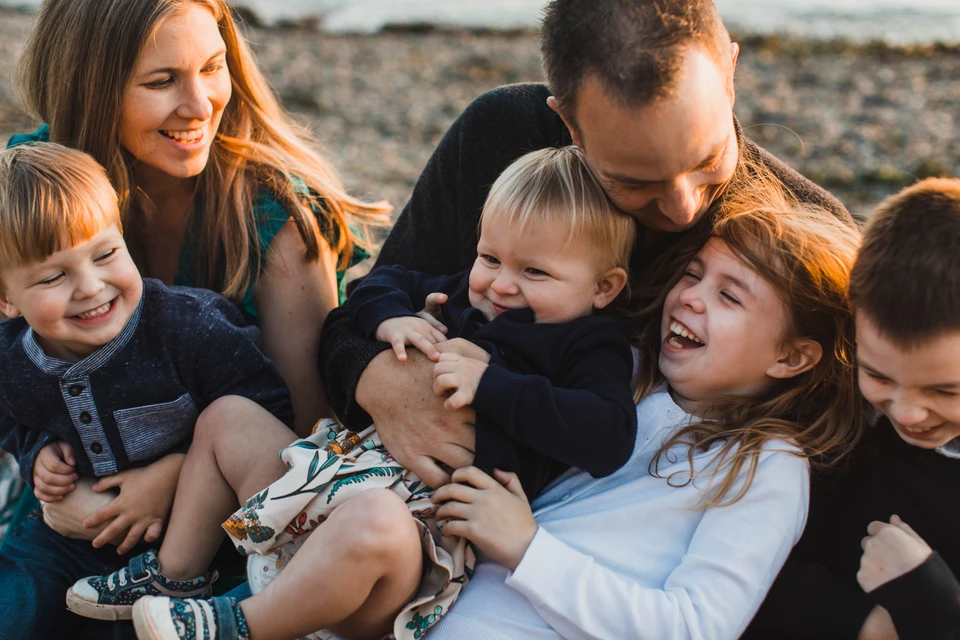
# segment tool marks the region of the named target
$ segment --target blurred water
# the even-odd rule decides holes
[[[786,32],[815,37],[845,37],[855,40],[883,39],[896,43],[941,41],[960,43],[960,0],[716,0],[728,25],[750,33]],[[330,30],[372,32],[389,23],[425,22],[443,24],[507,28],[535,26],[546,0],[229,0],[252,9],[266,22],[320,15],[326,28]],[[41,0],[0,0],[0,6],[38,6]]]

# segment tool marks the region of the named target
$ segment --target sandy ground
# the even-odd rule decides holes
[[[736,112],[748,135],[811,178],[835,192],[853,211],[866,212],[883,196],[922,176],[960,174],[960,50],[931,47],[904,49],[768,37],[743,39],[738,71]],[[251,29],[247,31],[261,63],[286,107],[312,131],[340,170],[349,188],[358,195],[389,199],[400,211],[434,147],[458,113],[478,94],[504,83],[542,80],[535,33],[404,31],[365,35],[333,35],[305,29]],[[13,93],[13,71],[32,17],[25,14],[0,11],[0,144],[12,133],[31,129],[36,123],[18,107]]]

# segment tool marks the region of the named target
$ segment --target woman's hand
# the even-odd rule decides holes
[[[87,528],[96,527],[109,520],[113,519],[93,541],[93,546],[99,548],[126,531],[126,535],[118,547],[118,553],[123,554],[130,550],[142,537],[145,542],[153,542],[159,539],[171,509],[183,460],[185,454],[170,454],[145,467],[124,471],[101,479],[92,489],[99,493],[115,488],[120,490],[119,496],[84,520],[83,526]]]
[[[898,640],[898,635],[892,619],[886,609],[880,606],[875,606],[866,619],[858,635],[857,640]]]
[[[516,474],[495,470],[493,478],[474,466],[455,470],[452,477],[452,483],[439,488],[433,496],[433,502],[440,505],[435,518],[440,521],[448,521],[441,526],[445,536],[462,536],[473,542],[482,551],[498,563],[513,571],[521,562],[538,529],[527,498]]]
[[[856,579],[867,594],[882,585],[911,571],[924,562],[932,553],[930,546],[908,525],[897,516],[893,514],[889,524],[877,521],[871,522],[868,527],[868,534],[861,543],[864,552],[861,558],[861,565]]]

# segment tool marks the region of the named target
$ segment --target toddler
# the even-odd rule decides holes
[[[63,621],[62,593],[79,577],[137,557],[128,553],[149,527],[155,540],[170,504],[174,487],[150,487],[149,476],[139,474],[156,465],[179,465],[189,445],[198,413],[223,395],[243,396],[262,405],[283,424],[291,424],[292,409],[287,388],[274,367],[257,349],[258,330],[244,326],[238,310],[221,296],[201,289],[168,288],[156,280],[142,280],[124,244],[117,197],[104,171],[89,155],[51,143],[18,146],[0,154],[0,309],[9,319],[0,324],[0,447],[16,456],[23,476],[41,501],[60,501],[81,479],[101,477],[100,488],[120,486],[115,518],[93,544],[64,538],[44,525],[36,512],[6,540],[0,554],[0,637],[50,637]],[[210,579],[203,578],[180,587],[199,595],[209,593]],[[126,536],[116,553],[97,547],[124,531]]]

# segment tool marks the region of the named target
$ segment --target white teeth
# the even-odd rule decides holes
[[[162,131],[163,134],[168,137],[175,140],[186,143],[191,143],[199,141],[203,136],[203,129],[198,130],[180,131]]]
[[[110,309],[112,301],[111,301],[94,309],[77,315],[76,317],[80,319],[88,319],[96,317],[105,313]]]
[[[670,324],[669,330],[673,333],[687,338],[698,344],[705,344],[698,337],[678,322],[675,321]]]
[[[668,342],[672,347],[680,349],[684,347],[680,344],[680,342],[675,338],[677,337],[671,337],[668,341]]]

